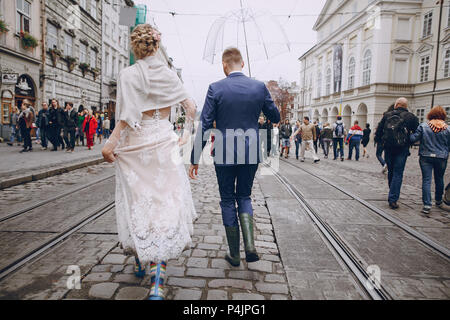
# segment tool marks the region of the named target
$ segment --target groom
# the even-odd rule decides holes
[[[205,146],[215,120],[216,124],[214,147],[215,151],[214,159],[216,174],[218,181],[221,200],[220,204],[230,253],[224,258],[233,266],[240,266],[240,235],[238,217],[241,225],[247,262],[254,262],[259,260],[254,244],[253,225],[253,210],[251,202],[251,194],[254,178],[261,158],[258,123],[261,112],[273,123],[279,123],[280,115],[264,83],[249,78],[242,73],[244,63],[240,51],[235,48],[229,48],[224,51],[222,58],[223,69],[227,78],[210,85],[208,91],[201,117],[201,126],[198,130],[191,156],[191,166],[188,174],[193,180],[198,173],[198,165],[202,150]]]

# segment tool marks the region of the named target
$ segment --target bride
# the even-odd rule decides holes
[[[116,111],[116,128],[102,150],[104,159],[111,163],[115,162],[116,172],[116,210],[119,241],[126,254],[135,256],[135,273],[137,277],[145,277],[145,265],[150,264],[151,285],[150,300],[164,300],[165,271],[168,260],[178,258],[184,249],[190,246],[193,229],[193,222],[197,216],[194,207],[188,178],[180,156],[180,147],[188,140],[194,121],[196,108],[175,72],[169,69],[158,53],[161,35],[155,28],[147,24],[136,26],[131,35],[131,46],[137,60],[136,64],[121,71],[119,76]],[[174,132],[172,124],[168,121],[172,106],[181,103],[186,113],[186,123],[184,134],[180,139]]]

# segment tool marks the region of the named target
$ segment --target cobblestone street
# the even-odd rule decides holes
[[[239,300],[368,299],[367,294],[313,220],[307,214],[305,210],[283,185],[261,165],[254,185],[252,199],[255,212],[255,243],[262,260],[249,264],[242,258],[240,267],[233,268],[223,259],[228,249],[221,215],[217,182],[213,166],[202,165],[198,179],[191,182],[195,206],[199,216],[194,226],[193,246],[178,259],[168,262],[167,300]],[[313,177],[310,173],[327,179],[359,197],[394,215],[406,224],[448,248],[450,240],[447,211],[435,208],[429,216],[420,215],[420,177],[417,173],[417,156],[413,154],[408,161],[399,212],[388,209],[386,204],[387,184],[378,164],[373,158],[343,163],[324,159],[319,164],[301,163],[293,159],[280,161],[278,173],[287,178],[301,192],[305,199],[338,234],[365,266],[376,265],[380,267],[383,286],[394,299],[448,299],[450,295],[450,273],[448,260],[396,229],[392,223],[368,212],[366,208],[349,196]],[[134,276],[133,257],[126,257],[118,246],[115,211],[113,207],[107,211],[0,281],[0,299],[90,299],[134,300],[147,299],[149,292],[149,275],[140,280]],[[14,262],[24,253],[36,251],[37,245],[46,242],[90,215],[90,210],[114,199],[114,166],[105,163],[1,190],[0,241],[3,251],[0,267],[4,268]],[[35,194],[40,194],[43,200],[64,192],[70,195],[70,202],[66,195],[15,217],[9,217],[11,212],[19,212],[36,202]],[[81,288],[68,288],[73,271],[79,269],[81,280]],[[85,184],[86,188],[73,192],[69,191]],[[241,236],[241,257],[245,257]]]

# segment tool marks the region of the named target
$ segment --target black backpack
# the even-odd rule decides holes
[[[405,147],[409,145],[409,137],[405,119],[402,117],[402,113],[394,113],[386,119],[384,127],[382,140],[385,147],[390,148],[396,148]]]
[[[344,134],[344,127],[343,123],[336,123],[336,125],[335,132],[334,132],[336,137],[339,138],[343,136]]]

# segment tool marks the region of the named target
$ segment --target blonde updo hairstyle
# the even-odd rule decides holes
[[[141,24],[136,26],[131,35],[131,47],[134,54],[137,59],[142,59],[148,56],[154,55],[159,48],[159,46],[161,39],[161,35],[159,31],[155,28],[148,24]]]

